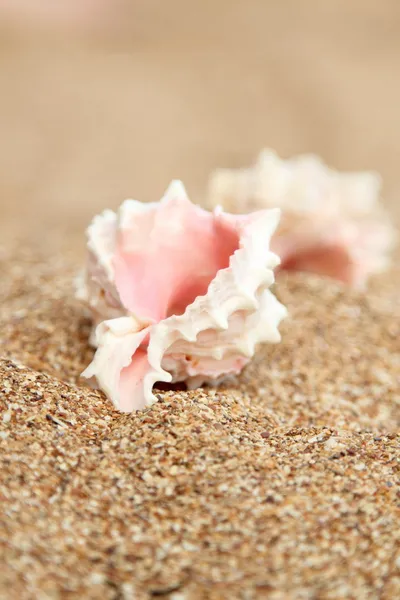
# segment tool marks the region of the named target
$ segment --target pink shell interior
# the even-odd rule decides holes
[[[189,201],[172,199],[164,204],[136,216],[134,223],[123,231],[117,243],[117,249],[114,257],[115,283],[123,305],[132,313],[153,322],[157,322],[172,315],[182,314],[186,308],[198,296],[205,294],[211,281],[219,270],[228,267],[230,257],[239,246],[239,235],[234,223],[220,219],[216,216],[194,207]],[[197,213],[193,219],[194,209]]]

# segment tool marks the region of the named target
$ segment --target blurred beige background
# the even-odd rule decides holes
[[[142,0],[133,2],[119,1],[106,19],[87,14],[81,23],[63,26],[62,20],[43,20],[0,13],[0,203],[3,228],[19,219],[19,226],[57,228],[69,233],[80,232],[96,210],[116,206],[127,197],[158,200],[171,178],[182,178],[195,201],[202,201],[209,172],[217,166],[239,166],[251,163],[262,146],[273,147],[284,156],[305,152],[317,152],[330,164],[340,169],[376,169],[383,175],[385,202],[400,216],[400,2],[396,0],[199,0]],[[0,9],[6,8],[7,1],[1,0]]]

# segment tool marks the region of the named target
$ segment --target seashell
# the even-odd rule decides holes
[[[109,210],[94,218],[88,229],[88,258],[86,271],[80,285],[78,296],[92,312],[94,324],[93,342],[97,349],[93,360],[82,376],[95,379],[118,409],[129,412],[152,404],[156,399],[152,390],[156,382],[186,382],[191,389],[204,383],[217,384],[225,377],[239,373],[250,360],[259,344],[264,342],[275,343],[280,341],[278,326],[287,311],[269,290],[274,281],[274,270],[280,260],[269,248],[269,241],[279,221],[280,211],[275,209],[264,210],[248,215],[230,215],[217,208],[211,213],[191,203],[181,182],[176,181],[171,184],[162,200],[156,203],[143,203],[129,199],[123,203],[117,214]]]
[[[328,276],[362,288],[371,274],[384,270],[389,264],[388,256],[395,243],[395,230],[379,201],[381,183],[378,175],[372,172],[350,173],[341,173],[329,168],[316,156],[304,155],[288,160],[281,160],[272,150],[264,150],[253,167],[234,170],[218,169],[210,176],[208,206],[222,205],[225,209],[235,213],[243,213],[273,207],[281,207],[282,213],[280,224],[271,241],[271,249],[281,257],[281,269],[305,271]]]

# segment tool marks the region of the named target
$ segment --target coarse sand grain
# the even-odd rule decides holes
[[[293,599],[379,598],[389,600],[400,597],[400,435],[400,325],[396,294],[399,279],[396,271],[373,282],[368,293],[353,292],[333,282],[306,275],[280,276],[274,290],[290,311],[282,327],[282,344],[263,348],[242,375],[217,389],[157,391],[158,403],[142,412],[128,415],[116,412],[102,393],[91,389],[78,377],[94,353],[87,342],[90,325],[74,295],[74,279],[80,265],[76,255],[45,247],[7,243],[0,253],[2,280],[0,304],[0,495],[1,599],[147,599],[160,597],[172,600],[254,598]]]

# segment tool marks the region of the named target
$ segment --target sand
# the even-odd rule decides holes
[[[262,349],[243,375],[220,388],[192,391],[157,391],[159,402],[142,412],[129,415],[118,414],[100,392],[89,389],[78,376],[93,355],[87,341],[90,324],[73,296],[73,278],[80,265],[71,254],[51,252],[51,243],[40,251],[9,243],[1,256],[9,271],[3,280],[0,317],[1,485],[0,541],[3,560],[0,575],[0,598],[68,598],[143,599],[161,597],[177,600],[205,598],[396,598],[400,593],[399,475],[400,367],[400,323],[391,293],[395,272],[374,284],[368,294],[352,292],[333,282],[306,275],[283,275],[276,284],[276,292],[291,312],[282,327],[283,343]]]
[[[129,600],[167,599],[392,600],[400,596],[400,435],[399,252],[392,271],[372,281],[365,292],[352,292],[330,281],[306,276],[281,276],[275,291],[289,307],[290,316],[282,325],[283,342],[263,349],[242,376],[217,390],[158,391],[159,401],[151,409],[132,415],[118,414],[100,392],[89,389],[78,376],[93,356],[87,341],[90,326],[73,294],[73,280],[83,263],[83,231],[91,217],[105,207],[116,208],[126,196],[157,201],[172,177],[183,178],[194,201],[202,201],[211,169],[251,164],[263,145],[275,148],[283,157],[314,151],[338,169],[377,169],[384,177],[384,202],[399,219],[399,118],[400,8],[397,0],[217,0],[210,2],[139,0],[126,4],[119,31],[103,38],[9,29],[0,19],[0,413],[0,600],[96,599]]]

